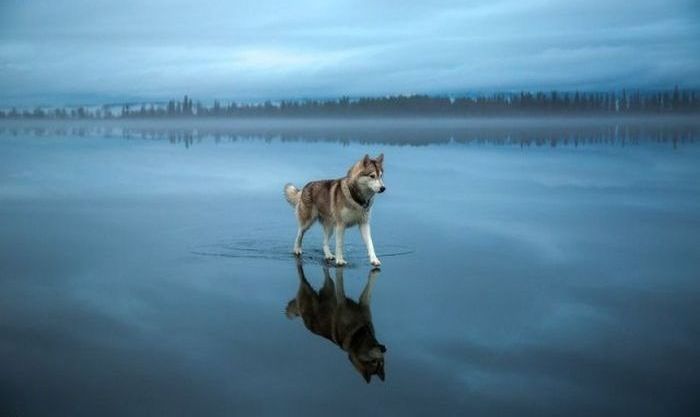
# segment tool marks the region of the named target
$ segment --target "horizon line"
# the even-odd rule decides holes
[[[649,94],[677,91],[700,93],[700,87],[680,87],[677,83],[670,87],[661,88],[641,87],[625,87],[590,89],[532,89],[476,90],[469,92],[421,93],[423,92],[373,95],[352,95],[348,94],[323,96],[293,96],[282,98],[267,97],[269,98],[248,99],[229,97],[209,97],[195,101],[204,105],[217,103],[236,104],[249,106],[260,105],[267,103],[277,104],[284,103],[302,103],[319,102],[328,103],[346,99],[353,101],[365,99],[380,99],[420,97],[457,99],[468,98],[492,98],[514,96],[525,94],[542,94],[549,95],[553,93],[562,94],[618,94],[623,92]],[[169,98],[126,98],[122,100],[108,100],[79,103],[80,100],[58,104],[0,104],[0,110],[25,109],[67,108],[94,107],[111,107],[129,105],[165,105],[173,101],[177,102],[185,98],[192,100],[193,96],[187,93],[174,95]],[[90,96],[93,94],[77,94],[77,96]]]

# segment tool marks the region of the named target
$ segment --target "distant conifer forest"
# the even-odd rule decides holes
[[[21,109],[13,108],[0,109],[0,119],[144,119],[189,118],[322,117],[449,117],[531,115],[640,115],[691,114],[700,113],[700,90],[676,88],[658,91],[626,90],[607,92],[526,92],[463,96],[400,95],[396,96],[324,99],[283,100],[252,103],[214,101],[206,105],[187,96],[182,99],[165,102],[112,104],[91,106],[70,106],[60,107],[42,106]]]

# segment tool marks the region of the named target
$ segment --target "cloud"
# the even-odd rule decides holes
[[[698,87],[700,78],[700,10],[693,2],[684,0],[624,2],[620,0],[555,2],[540,0],[484,2],[381,2],[305,1],[292,4],[271,1],[243,2],[216,1],[205,3],[152,1],[90,2],[71,0],[59,3],[38,1],[5,1],[0,6],[0,103],[68,101],[76,97],[165,99],[187,93],[202,99],[225,98],[248,100],[275,98],[453,92],[531,89],[605,89],[618,87],[667,88],[677,83],[687,87]]]

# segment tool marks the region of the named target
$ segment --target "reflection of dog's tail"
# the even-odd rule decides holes
[[[300,199],[301,194],[301,190],[300,190],[292,184],[289,183],[285,185],[284,190],[285,197],[286,199],[292,207],[296,207]]]
[[[286,315],[288,319],[292,319],[300,315],[297,303],[295,298],[290,301],[287,306],[285,310],[285,315]]]

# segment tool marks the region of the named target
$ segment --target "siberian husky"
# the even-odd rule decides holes
[[[287,200],[294,208],[298,223],[298,229],[293,250],[295,255],[300,256],[302,252],[302,240],[305,233],[318,218],[324,230],[323,249],[325,259],[329,261],[334,259],[337,266],[347,265],[342,252],[345,228],[359,225],[360,232],[367,249],[370,263],[377,268],[381,264],[375,253],[369,223],[374,194],[385,192],[383,180],[383,154],[381,154],[375,160],[366,155],[349,169],[346,176],[340,179],[311,181],[300,190],[291,184],[285,184],[284,193]],[[335,231],[335,256],[329,249],[329,240]]]

